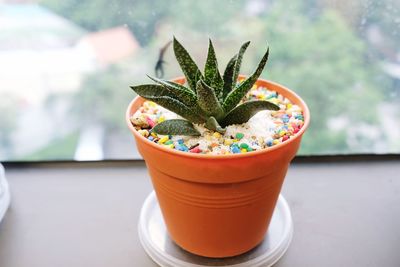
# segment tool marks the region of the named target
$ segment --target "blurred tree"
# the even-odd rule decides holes
[[[106,69],[89,75],[84,80],[79,90],[72,96],[71,103],[71,113],[75,118],[79,124],[79,127],[93,123],[103,125],[106,130],[113,129],[120,129],[125,128],[124,114],[127,106],[132,99],[133,94],[129,87],[132,78],[123,67],[117,65],[113,65]]]
[[[265,34],[271,41],[271,66],[268,77],[283,83],[298,92],[309,104],[312,114],[312,124],[309,131],[304,140],[303,153],[344,153],[352,152],[345,143],[347,134],[351,134],[351,130],[343,128],[344,133],[333,131],[328,127],[329,120],[336,117],[342,117],[348,120],[350,129],[362,123],[379,125],[377,118],[377,105],[382,101],[383,97],[380,86],[374,78],[380,73],[377,62],[367,57],[367,46],[346,24],[342,18],[337,12],[328,9],[312,20],[304,16],[299,15],[298,9],[301,5],[297,6],[291,2],[291,8],[287,8],[284,1],[279,1],[274,8],[265,19]]]
[[[193,30],[205,32],[209,32],[216,28],[216,26],[230,19],[237,13],[239,8],[244,2],[244,0],[215,1],[213,0],[193,1],[181,0],[149,0],[145,1],[139,0],[116,0],[112,1],[104,0],[87,0],[83,1],[77,0],[64,1],[50,0],[41,0],[40,3],[77,24],[90,31],[97,31],[115,26],[126,25],[133,32],[135,36],[142,45],[148,44],[151,40],[156,30],[157,23],[165,18],[167,18],[173,22],[185,25]]]
[[[154,33],[157,21],[163,18],[169,9],[168,1],[158,0],[149,0],[145,1],[137,0],[117,0],[113,1],[103,0],[87,0],[83,1],[77,0],[64,1],[50,0],[42,0],[40,3],[66,18],[90,31],[96,31],[122,25],[126,25],[131,30],[142,45],[147,44],[151,39]]]
[[[251,22],[246,18],[247,23],[251,23],[252,28],[260,31],[247,34],[244,30],[244,20],[238,20],[232,25],[233,35],[243,34],[261,44],[268,38],[271,48],[271,57],[263,77],[279,82],[291,88],[305,99],[311,109],[312,117],[312,123],[310,129],[305,137],[301,152],[306,154],[329,153],[347,153],[352,152],[346,140],[352,128],[360,124],[379,125],[377,113],[377,105],[383,101],[383,95],[379,81],[375,79],[382,71],[378,68],[378,60],[367,56],[368,50],[366,44],[352,30],[338,13],[331,9],[327,9],[314,16],[306,16],[304,10],[304,3],[284,0],[276,1],[268,8],[266,15],[255,18]],[[336,118],[342,118],[347,122],[348,128],[335,130],[328,127],[330,120]],[[245,59],[247,66],[261,57],[262,48],[256,54],[250,50]]]

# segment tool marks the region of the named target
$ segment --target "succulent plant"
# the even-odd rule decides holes
[[[244,43],[237,54],[230,59],[222,76],[219,71],[215,52],[211,39],[209,43],[208,53],[203,74],[185,48],[174,38],[173,45],[175,56],[186,78],[187,87],[171,81],[163,80],[149,76],[156,84],[147,84],[131,86],[132,90],[145,99],[152,101],[177,114],[185,119],[180,119],[166,120],[156,125],[152,130],[158,134],[183,135],[190,135],[195,136],[200,134],[192,124],[205,124],[205,128],[223,133],[225,132],[225,127],[234,124],[241,124],[246,122],[259,111],[267,109],[272,110],[279,110],[278,106],[270,102],[263,100],[258,100],[248,101],[238,105],[242,99],[254,85],[264,68],[268,59],[269,52],[269,48],[267,49],[254,73],[240,83],[237,83],[242,60],[244,54],[250,42]]]

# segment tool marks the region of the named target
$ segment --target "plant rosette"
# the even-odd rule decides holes
[[[239,255],[252,249],[264,239],[289,165],[299,148],[301,139],[310,122],[310,114],[307,105],[296,93],[279,84],[258,78],[268,58],[268,50],[255,72],[247,78],[238,74],[243,54],[248,45],[244,44],[238,53],[229,62],[223,77],[219,78],[219,73],[211,41],[203,77],[194,62],[180,44],[174,38],[174,53],[186,77],[172,81],[156,80],[157,85],[142,85],[131,88],[139,94],[129,105],[126,114],[126,122],[136,141],[138,149],[145,161],[151,178],[169,235],[176,244],[189,252],[202,256],[219,258]],[[296,115],[302,123],[283,134],[280,123],[270,131],[271,137],[276,141],[271,143],[263,138],[264,145],[254,149],[240,141],[246,135],[232,136],[232,143],[226,144],[225,138],[235,126],[247,123],[254,115],[267,110],[265,117],[278,114],[284,125],[291,119],[281,114],[294,105],[302,111]],[[226,153],[201,153],[187,149],[176,149],[181,145],[193,139],[198,142],[205,134],[219,140],[218,146],[231,147]],[[156,108],[160,105],[176,115],[179,119],[144,120],[142,127],[138,126],[138,114],[143,112],[145,104]],[[265,101],[265,96],[259,97],[257,92],[260,88],[269,94],[274,93],[283,103]],[[194,98],[185,100],[192,101],[192,105],[185,104],[182,94]],[[231,148],[236,143],[241,153],[234,153]],[[182,112],[182,107],[191,109],[189,113]],[[251,100],[252,93],[257,98],[262,100]],[[183,89],[185,81],[190,88]],[[170,105],[175,101],[181,104]],[[254,140],[261,140],[256,135]],[[225,86],[228,80],[229,86]]]

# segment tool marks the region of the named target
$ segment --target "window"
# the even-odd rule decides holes
[[[244,59],[242,72],[247,75],[257,63],[266,47],[268,40],[271,50],[270,60],[262,77],[288,86],[303,97],[311,109],[312,123],[304,138],[300,154],[400,153],[400,50],[400,2],[393,0],[318,0],[298,1],[280,0],[176,1],[154,0],[149,1],[99,0],[71,1],[42,0],[38,1],[3,1],[0,5],[0,161],[125,159],[138,157],[132,138],[124,123],[124,111],[134,95],[128,86],[146,81],[146,74],[153,74],[159,51],[175,34],[199,62],[204,63],[208,37],[213,38],[221,70],[242,43],[248,40],[252,41]],[[165,79],[182,75],[174,59],[172,49],[165,52]]]

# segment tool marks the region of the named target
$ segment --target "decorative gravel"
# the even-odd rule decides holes
[[[171,149],[192,153],[211,154],[218,155],[225,154],[246,153],[268,148],[288,140],[291,138],[300,130],[304,123],[303,113],[300,107],[291,103],[291,101],[274,91],[271,91],[264,87],[255,85],[242,101],[255,100],[266,100],[279,105],[280,110],[276,111],[263,110],[259,112],[246,123],[227,126],[225,134],[221,134],[205,128],[204,125],[194,124],[195,128],[202,134],[198,137],[188,136],[178,136],[158,135],[150,130],[157,124],[168,119],[182,118],[180,116],[150,101],[145,101],[143,104],[131,118],[131,121],[136,130],[150,141]]]

